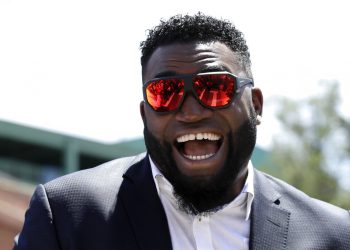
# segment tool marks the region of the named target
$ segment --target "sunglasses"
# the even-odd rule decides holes
[[[246,78],[240,78],[232,74],[225,72],[211,72],[209,73],[203,73],[188,75],[179,75],[168,77],[152,79],[144,84],[143,89],[144,100],[154,111],[163,113],[177,111],[180,107],[185,98],[186,94],[191,93],[203,107],[213,109],[224,108],[229,106],[233,102],[235,95],[239,92],[242,87],[249,84],[253,85],[253,80]]]

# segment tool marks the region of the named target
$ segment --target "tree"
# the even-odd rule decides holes
[[[292,100],[285,98],[278,99],[277,104],[278,104],[277,117],[281,124],[283,129],[283,134],[275,137],[272,148],[272,160],[274,167],[264,169],[268,172],[282,179],[313,197],[350,209],[350,192],[342,187],[339,183],[338,179],[342,173],[337,167],[349,159],[350,145],[350,141],[346,139],[350,134],[350,121],[339,112],[340,103],[339,86],[337,82],[321,82],[320,84],[324,90],[322,94],[303,100]]]

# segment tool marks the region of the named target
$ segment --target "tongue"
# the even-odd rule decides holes
[[[218,143],[213,141],[203,140],[196,140],[192,141],[189,141],[184,143],[183,151],[185,155],[200,156],[210,154],[215,154],[218,150]]]

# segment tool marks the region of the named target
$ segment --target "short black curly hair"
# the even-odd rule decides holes
[[[159,25],[148,31],[148,35],[145,41],[141,42],[140,47],[142,55],[141,56],[141,63],[143,71],[150,57],[157,47],[178,42],[209,42],[218,41],[223,43],[229,47],[238,57],[240,65],[245,72],[250,77],[252,77],[250,55],[248,47],[242,33],[228,20],[218,19],[204,14],[200,12],[192,16],[188,15],[176,15],[166,20],[161,20]]]

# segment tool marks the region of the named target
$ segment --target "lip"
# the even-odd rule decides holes
[[[220,133],[216,131],[202,131],[196,130],[198,131],[188,131],[180,133],[175,136],[173,147],[174,160],[175,160],[180,171],[184,174],[188,176],[199,177],[211,176],[215,174],[223,164],[222,164],[225,159],[227,145],[226,147],[226,138]],[[176,139],[182,136],[190,134],[197,134],[202,133],[215,134],[220,136],[219,142],[219,146],[218,150],[214,154],[209,157],[202,159],[191,159],[185,156],[179,147],[179,144]]]

